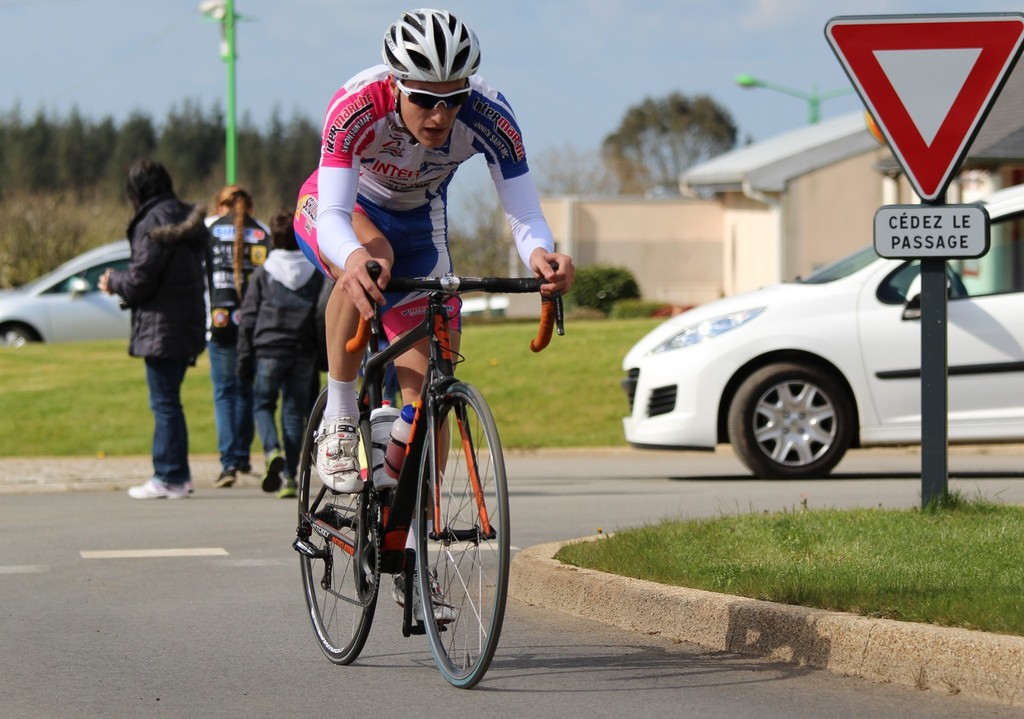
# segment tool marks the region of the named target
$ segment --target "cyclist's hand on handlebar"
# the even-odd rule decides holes
[[[537,248],[530,257],[531,267],[538,278],[543,278],[547,282],[541,287],[541,291],[545,296],[558,292],[563,294],[571,288],[575,278],[575,270],[572,258],[566,254],[558,253],[549,253]]]
[[[363,318],[369,320],[373,315],[373,308],[367,297],[371,298],[379,305],[387,304],[381,289],[386,286],[390,278],[390,263],[387,259],[379,258],[371,258],[366,250],[361,249],[353,252],[346,261],[345,272],[340,281],[343,287]],[[366,264],[369,259],[374,259],[381,267],[381,272],[375,283],[367,271]]]

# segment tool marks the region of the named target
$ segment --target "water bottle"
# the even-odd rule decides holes
[[[390,435],[390,441],[386,450],[384,468],[386,476],[396,484],[406,453],[406,446],[412,431],[412,425],[416,410],[415,405],[409,404],[404,406],[398,419],[394,421]]]
[[[396,407],[391,406],[389,401],[385,401],[381,407],[372,410],[370,417],[371,433],[370,475],[373,480],[374,486],[379,490],[395,486],[397,483],[385,473],[385,455],[388,446],[393,425],[400,415],[400,410]]]

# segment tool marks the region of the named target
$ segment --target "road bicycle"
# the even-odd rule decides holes
[[[428,364],[397,486],[379,491],[369,477],[359,494],[337,494],[325,487],[316,474],[314,439],[326,405],[326,390],[321,392],[306,427],[298,473],[298,528],[293,546],[299,552],[305,597],[316,638],[324,655],[337,664],[347,665],[358,657],[369,635],[384,574],[401,575],[404,589],[403,636],[426,633],[436,665],[447,681],[459,688],[472,688],[485,675],[497,647],[504,617],[510,561],[509,505],[506,472],[497,425],[483,396],[476,388],[456,378],[454,370],[463,357],[452,351],[446,303],[466,292],[537,293],[544,281],[532,278],[476,278],[447,275],[437,278],[391,278],[387,291],[428,293],[423,321],[384,348],[379,307],[348,343],[349,352],[363,351],[359,430],[368,465],[372,454],[371,412],[382,405],[385,372],[394,359],[421,341],[428,342]],[[550,342],[553,326],[564,335],[561,297],[542,297],[540,326],[530,348],[539,352]],[[414,620],[413,583],[417,582],[422,620]],[[443,616],[435,617],[434,597],[443,596]],[[414,549],[405,549],[410,528],[416,540]],[[372,262],[367,265],[374,277],[381,269]]]

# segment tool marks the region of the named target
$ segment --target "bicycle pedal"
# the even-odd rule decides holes
[[[301,538],[296,538],[291,547],[304,556],[315,559],[326,559],[329,553],[324,550],[318,548]]]

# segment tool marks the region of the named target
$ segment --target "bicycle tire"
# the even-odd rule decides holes
[[[299,551],[304,594],[315,636],[324,655],[335,664],[346,665],[355,660],[365,644],[373,621],[380,582],[379,567],[376,561],[376,538],[379,527],[379,505],[372,501],[368,490],[351,495],[326,492],[311,516],[310,511],[322,485],[316,473],[314,436],[323,416],[326,399],[326,388],[321,393],[311,413],[304,436],[298,471],[298,505],[300,540],[305,533],[307,545],[312,546],[319,556],[311,556]],[[317,532],[309,520],[314,516],[345,535],[354,546],[354,552],[350,555],[335,542]],[[364,440],[369,438],[369,424],[361,428]]]
[[[422,613],[431,651],[440,672],[450,684],[460,688],[472,688],[486,674],[498,646],[506,604],[510,557],[509,507],[506,472],[497,428],[490,409],[478,389],[457,381],[439,398],[438,411],[441,452],[438,457],[440,484],[429,481],[430,442],[426,443],[420,461],[422,482],[417,503],[417,579]],[[445,600],[440,613],[454,611],[455,617],[446,622],[436,620],[430,587],[435,581]],[[437,507],[441,525],[432,528],[435,503]],[[486,511],[480,511],[480,499]]]

